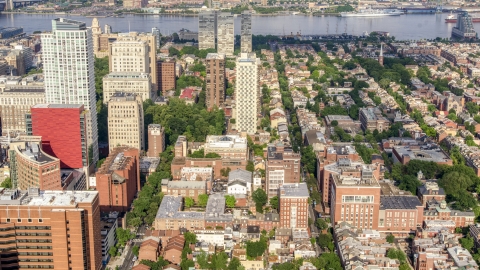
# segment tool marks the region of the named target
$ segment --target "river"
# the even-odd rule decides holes
[[[438,37],[449,37],[454,24],[445,22],[445,18],[449,15],[446,13],[441,14],[409,14],[398,16],[392,16],[368,18],[362,17],[345,17],[326,16],[320,17],[299,15],[277,16],[253,16],[252,23],[253,34],[265,34],[280,35],[300,32],[305,35],[340,34],[345,32],[355,35],[360,35],[365,32],[380,31],[387,31],[398,40],[409,40],[432,39]],[[151,27],[158,27],[163,34],[170,34],[184,28],[194,31],[198,30],[198,18],[189,16],[159,15],[125,15],[124,18],[108,17],[99,19],[101,26],[105,24],[111,25],[114,32],[120,32],[137,31],[142,32],[151,31]],[[51,20],[58,17],[67,17],[75,20],[84,21],[90,26],[93,19],[80,16],[25,14],[0,14],[0,26],[4,27],[8,26],[23,27],[26,34],[35,31],[51,31]],[[240,34],[240,17],[235,17],[235,33]],[[475,24],[475,28],[480,31],[480,24]]]

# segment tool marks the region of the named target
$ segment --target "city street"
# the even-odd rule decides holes
[[[134,240],[143,238],[144,233],[145,235],[146,228],[144,224],[137,229],[136,236],[131,242],[130,247],[128,250],[126,255],[122,266],[120,269],[125,270],[132,269],[134,263],[133,259],[135,255],[132,253],[133,246],[140,246],[141,242],[142,241],[134,241]]]

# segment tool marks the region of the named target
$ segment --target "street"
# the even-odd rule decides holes
[[[130,247],[128,251],[122,266],[120,269],[126,270],[131,269],[133,268],[134,262],[133,260],[134,256],[133,251],[132,253],[133,246],[139,246],[141,243],[141,241],[133,241],[136,239],[141,239],[145,233],[146,229],[145,225],[143,225],[139,227],[136,233],[136,237],[131,241]]]

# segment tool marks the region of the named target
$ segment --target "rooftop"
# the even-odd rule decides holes
[[[246,149],[247,147],[247,139],[239,136],[240,135],[208,135],[206,139],[206,147],[213,148],[237,148]]]
[[[71,108],[75,108],[79,109],[83,108],[83,105],[79,104],[37,104],[31,107],[34,108],[56,108],[60,109]]]
[[[79,203],[92,203],[98,194],[98,191],[41,191],[37,188],[31,188],[27,191],[24,191],[8,189],[0,189],[0,205],[17,205],[40,206],[75,206]]]
[[[215,53],[208,53],[206,57],[207,61],[208,60],[216,59],[221,60],[225,59],[225,54]]]
[[[110,101],[134,101],[137,95],[136,93],[115,92],[114,92],[110,98]]]
[[[417,207],[422,205],[417,196],[381,196],[380,201],[380,209],[416,209]]]
[[[198,220],[204,219],[205,215],[203,212],[193,212],[181,211],[183,204],[183,196],[176,196],[165,195],[157,211],[156,218],[167,218],[165,219],[172,218],[179,219],[183,218],[196,219],[200,219]]]
[[[236,180],[241,180],[245,182],[251,182],[252,180],[252,172],[242,169],[239,169],[232,171],[229,173],[228,180],[230,182]]]
[[[205,189],[206,187],[206,181],[169,181],[167,185],[168,189]]]
[[[451,161],[449,157],[444,151],[439,148],[433,149],[412,149],[411,147],[407,146],[394,146],[393,148],[400,156],[409,157],[411,158],[409,159],[414,159],[426,161],[441,162],[446,162]]]
[[[137,72],[111,72],[103,77],[103,79],[146,79],[150,78],[150,74],[149,73]]]
[[[330,154],[346,155],[351,154],[355,154],[357,153],[353,145],[333,145],[328,147],[327,147],[326,151]]]
[[[280,193],[281,198],[292,197],[309,197],[309,193],[308,191],[307,184],[305,183],[296,183],[294,184],[283,184],[280,188]]]
[[[58,159],[47,154],[43,152],[40,146],[40,142],[23,142],[23,144],[18,144],[15,146],[17,151],[25,158],[29,159],[39,164],[44,164],[50,162],[58,161]]]

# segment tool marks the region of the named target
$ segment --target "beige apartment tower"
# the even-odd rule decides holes
[[[113,94],[108,103],[108,125],[109,147],[109,151],[119,146],[127,146],[142,150],[144,149],[144,130],[143,103],[140,96],[132,93],[117,92]]]
[[[1,269],[24,269],[28,268],[47,269],[86,269],[97,270],[102,269],[102,252],[99,199],[98,191],[41,191],[37,187],[26,190],[6,189],[0,189],[0,196],[2,200],[0,207],[0,239],[2,240],[0,258]]]
[[[154,77],[157,69],[156,64],[156,38],[152,33],[143,34],[139,34],[136,32],[131,32],[127,35],[120,35],[112,34],[116,40],[109,45],[109,50],[110,72],[133,72],[150,73],[152,77]],[[156,81],[152,79],[152,87],[153,91],[157,91],[158,87]]]
[[[237,59],[236,66],[237,75],[236,76],[236,86],[235,90],[236,104],[236,127],[239,132],[245,132],[249,134],[254,134],[257,130],[257,116],[260,111],[260,93],[258,69],[258,62],[255,56],[255,53],[241,53],[241,56]]]
[[[30,85],[23,86],[15,85],[14,87],[6,88],[0,92],[0,112],[2,133],[5,134],[9,133],[14,134],[20,133],[25,135],[26,131],[26,126],[25,115],[30,112],[31,107],[37,104],[41,104],[45,103],[45,90],[43,86],[28,86]]]
[[[234,52],[235,35],[234,34],[234,19],[233,15],[229,12],[222,12],[217,15],[217,52],[231,56]]]
[[[148,127],[148,149],[147,156],[150,157],[159,157],[160,153],[162,153],[165,149],[165,129],[159,124],[150,124]]]
[[[110,98],[115,92],[134,93],[140,96],[143,101],[154,98],[154,93],[151,87],[152,76],[148,73],[132,72],[112,72],[103,77],[103,102],[106,103],[110,100]]]
[[[209,53],[206,58],[206,105],[208,110],[212,110],[215,106],[218,108],[222,106],[225,100],[225,55],[216,53]]]

